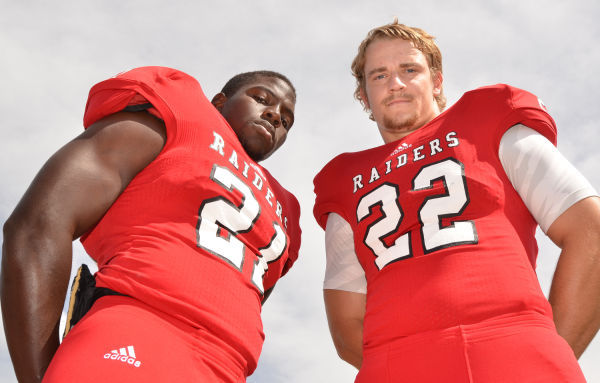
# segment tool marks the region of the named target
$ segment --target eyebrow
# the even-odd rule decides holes
[[[379,67],[371,70],[367,73],[367,77],[369,77],[374,74],[377,73],[385,72],[387,69],[387,67]]]

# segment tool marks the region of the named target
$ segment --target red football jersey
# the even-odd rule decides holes
[[[300,244],[299,205],[295,197],[281,186],[267,171],[248,157],[231,127],[205,96],[197,81],[185,73],[165,67],[146,67],[135,69],[95,85],[90,91],[84,119],[86,127],[105,116],[122,110],[131,103],[147,100],[164,120],[168,139],[160,154],[134,178],[97,225],[81,239],[85,249],[98,262],[97,285],[107,287],[137,299],[207,333],[207,341],[215,342],[215,356],[222,355],[232,358],[250,374],[255,368],[264,338],[260,316],[263,292],[271,288],[296,260]]]
[[[551,309],[541,290],[534,270],[537,251],[535,237],[536,223],[505,174],[498,156],[499,143],[503,133],[513,125],[521,123],[538,131],[556,144],[556,126],[537,97],[527,92],[505,85],[496,85],[467,92],[457,103],[424,126],[400,140],[361,152],[341,154],[328,163],[314,179],[316,198],[314,216],[324,229],[328,213],[334,212],[342,216],[352,227],[356,253],[367,278],[367,304],[364,325],[365,348],[374,347],[404,336],[464,324],[470,324],[494,317],[524,312],[536,312],[546,320],[551,317]]]

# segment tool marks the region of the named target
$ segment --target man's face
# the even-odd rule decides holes
[[[294,121],[295,96],[292,88],[283,80],[272,77],[260,76],[253,82],[245,85],[234,94],[228,97],[220,93],[214,97],[212,102],[228,122],[238,137],[247,154],[255,161],[262,161],[268,157],[283,144]]]
[[[432,77],[426,58],[422,52],[414,47],[412,42],[400,39],[377,39],[368,46],[365,56],[365,87],[362,92],[362,98],[371,111],[385,142],[390,142],[401,138],[424,125],[440,113],[439,108],[434,97],[441,92],[442,76],[438,74]]]

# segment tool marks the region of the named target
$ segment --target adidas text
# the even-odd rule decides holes
[[[113,350],[109,353],[104,354],[104,359],[114,360],[131,365],[137,368],[141,366],[141,361],[137,360],[134,351],[133,346],[129,346],[126,348],[120,348],[119,351]]]

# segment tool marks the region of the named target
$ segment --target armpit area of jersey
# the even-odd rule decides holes
[[[152,115],[162,120],[164,120],[159,112],[146,98],[139,94],[136,94],[130,101],[128,105],[122,111],[129,112],[135,112],[146,111]]]

